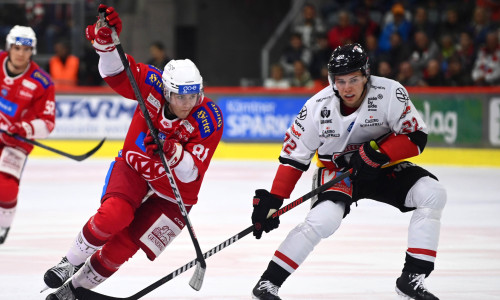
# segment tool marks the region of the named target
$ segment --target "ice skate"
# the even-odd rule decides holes
[[[426,300],[440,300],[427,290],[424,284],[425,274],[420,274],[405,272],[403,272],[401,276],[396,280],[396,291],[403,299]]]
[[[278,295],[278,291],[279,287],[275,285],[271,282],[268,280],[259,280],[259,281],[252,291],[252,299],[265,300],[281,300],[281,299]]]
[[[61,261],[55,266],[49,269],[44,275],[44,281],[47,286],[51,288],[59,288],[70,278],[82,267],[83,263],[81,265],[77,266],[72,265],[67,259],[66,257],[63,257]]]
[[[0,244],[3,244],[5,241],[7,237],[8,233],[10,229],[10,227],[0,227]]]
[[[74,289],[71,283],[71,281],[69,281],[53,293],[49,294],[46,298],[46,300],[76,300],[76,296],[74,294]]]

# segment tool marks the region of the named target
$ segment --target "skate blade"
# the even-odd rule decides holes
[[[51,287],[49,287],[46,285],[45,285],[40,292],[41,293],[42,293],[50,288]]]

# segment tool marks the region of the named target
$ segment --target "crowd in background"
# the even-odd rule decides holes
[[[340,0],[338,1],[324,1],[317,5],[311,2],[305,4],[300,15],[290,27],[288,44],[281,53],[279,60],[270,66],[270,77],[263,82],[265,87],[281,88],[296,87],[320,87],[328,84],[328,72],[326,67],[332,51],[338,46],[350,43],[360,43],[369,56],[371,74],[386,77],[397,80],[406,86],[491,86],[500,85],[500,2],[489,0],[438,1],[434,0],[416,1]]]
[[[286,47],[281,51],[279,59],[271,65],[269,77],[262,84],[267,87],[283,88],[294,87],[320,87],[328,84],[326,66],[332,52],[337,46],[355,42],[361,44],[370,56],[371,74],[396,79],[406,86],[489,86],[500,85],[500,1],[490,0],[405,0],[401,1],[365,0],[309,0],[289,28]],[[86,42],[77,56],[72,54],[70,37],[77,33],[72,32],[72,3],[42,4],[42,1],[20,1],[16,4],[0,4],[0,38],[4,39],[13,24],[29,26],[35,30],[38,38],[38,53],[52,56],[45,63],[37,62],[52,75],[58,85],[72,86],[77,85],[95,86],[104,84],[97,70],[97,56],[90,45]],[[161,68],[169,59],[165,45],[155,41],[150,45],[151,63]],[[97,0],[85,0],[85,16],[91,16],[84,24],[94,23]]]

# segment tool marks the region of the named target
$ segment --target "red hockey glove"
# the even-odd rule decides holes
[[[174,139],[166,139],[163,143],[162,151],[163,151],[168,164],[172,168],[176,167],[180,162],[183,158],[184,152],[182,145],[178,141]],[[150,133],[150,131],[148,131],[147,135],[144,139],[144,144],[146,148],[146,153],[151,157],[158,157],[158,145],[154,142],[154,138]]]
[[[182,144],[186,144],[189,139],[193,131],[194,130],[189,131],[187,127],[192,128],[188,121],[183,121],[179,124],[180,125],[176,127],[168,138],[170,139],[174,139],[178,141]],[[184,123],[186,122],[187,124]]]
[[[118,14],[113,7],[107,7],[106,5],[100,4],[98,11],[101,12],[105,11],[105,24],[103,24],[98,16],[98,20],[95,24],[87,26],[86,31],[86,38],[94,43],[93,45],[96,50],[104,52],[109,52],[114,50],[115,48],[111,35],[112,31],[110,27],[115,27],[117,34],[120,35],[122,28],[122,22]]]
[[[7,130],[10,134],[10,135],[6,133],[2,133],[2,138],[4,142],[8,145],[13,146],[18,144],[20,140],[15,137],[14,135],[20,136],[24,138],[31,138],[33,133],[33,129],[32,125],[26,122],[18,122],[11,124]]]
[[[351,177],[354,180],[372,180],[376,179],[379,175],[381,166],[389,162],[391,160],[387,155],[377,151],[378,147],[375,141],[369,141],[362,144],[358,151],[353,154],[350,159],[350,164],[353,169]]]
[[[255,195],[253,199],[253,212],[251,218],[254,226],[253,231],[253,235],[258,239],[262,238],[261,237],[264,230],[267,233],[274,229],[278,228],[280,223],[279,217],[273,218],[268,218],[268,215],[272,214],[273,212],[281,207],[283,200],[279,197],[270,193],[266,190],[262,189],[255,190]]]

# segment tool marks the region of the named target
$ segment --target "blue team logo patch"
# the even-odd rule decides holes
[[[33,47],[33,39],[21,37],[16,37],[15,44],[17,45],[21,45]]]
[[[1,91],[1,95],[4,97],[7,96],[8,92],[6,89],[2,89]]]
[[[204,138],[210,136],[214,131],[215,130],[214,125],[211,120],[208,112],[204,107],[200,107],[195,111],[193,115],[198,124],[200,133],[202,138]]]
[[[18,108],[18,105],[15,103],[11,102],[8,100],[2,97],[0,97],[0,111],[5,114],[13,118],[16,113]]]
[[[222,115],[220,110],[218,106],[213,102],[208,102],[208,106],[210,110],[211,110],[214,117],[216,118],[217,122],[217,130],[219,130],[222,126]]]
[[[200,84],[195,84],[191,85],[179,85],[179,94],[196,94],[200,92]]]
[[[31,74],[31,78],[35,79],[36,80],[41,83],[44,88],[46,88],[51,85],[51,81],[47,75],[43,73],[38,70],[36,70]]]
[[[145,81],[145,83],[153,87],[158,93],[162,95],[163,93],[163,84],[161,78],[158,73],[157,73],[154,71],[149,71],[147,74]]]
[[[136,146],[138,146],[145,154],[146,152],[146,148],[144,144],[144,138],[146,137],[146,133],[145,132],[141,132],[137,138],[135,142]]]

